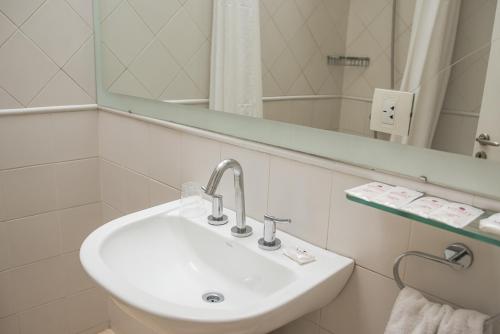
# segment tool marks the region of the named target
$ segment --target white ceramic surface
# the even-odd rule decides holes
[[[240,239],[231,236],[229,230],[234,224],[234,211],[225,210],[231,222],[224,226],[215,227],[207,224],[205,218],[187,219],[179,215],[180,201],[175,201],[119,218],[99,228],[86,239],[82,246],[80,255],[82,264],[90,276],[116,299],[126,311],[158,332],[181,334],[267,333],[297,318],[324,306],[333,300],[345,285],[352,272],[354,264],[352,260],[317,247],[282,232],[277,233],[285,246],[296,246],[307,250],[316,256],[317,261],[303,266],[299,265],[283,255],[281,251],[269,252],[257,248],[257,241],[262,233],[262,224],[249,218],[247,223],[254,228],[255,234],[248,238]],[[222,293],[226,299],[221,303],[213,304],[202,301],[202,294],[214,291]],[[207,210],[210,204],[206,202]]]

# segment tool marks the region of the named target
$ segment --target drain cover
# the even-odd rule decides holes
[[[220,293],[214,292],[211,292],[204,294],[202,297],[203,300],[208,303],[220,303],[224,301],[224,296]]]

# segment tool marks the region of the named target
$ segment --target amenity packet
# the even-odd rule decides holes
[[[423,196],[423,193],[410,189],[403,187],[398,186],[391,189],[380,196],[373,199],[373,202],[378,203],[382,205],[398,209],[410,203],[419,197]]]
[[[431,213],[450,203],[447,201],[439,198],[433,197],[422,197],[406,205],[402,209],[403,211],[411,213],[421,217],[428,218]]]
[[[497,213],[485,219],[481,219],[479,226],[480,230],[489,233],[500,235],[500,213]]]
[[[394,188],[393,186],[378,182],[374,182],[359,186],[351,189],[345,190],[346,193],[352,196],[360,198],[367,201],[371,201],[377,197],[382,195],[388,191]]]
[[[457,203],[450,203],[431,213],[428,218],[430,218],[457,228],[463,228],[469,224],[482,215],[484,211],[474,207],[468,205]]]
[[[316,260],[315,256],[311,254],[305,250],[298,247],[287,247],[283,249],[283,254],[299,264],[302,265],[312,262]]]

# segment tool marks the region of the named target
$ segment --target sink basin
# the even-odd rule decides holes
[[[267,333],[297,318],[324,306],[333,300],[345,285],[353,270],[353,260],[314,246],[285,233],[276,233],[285,246],[300,247],[315,255],[317,261],[304,265],[299,265],[285,256],[280,250],[271,252],[259,249],[257,242],[262,230],[262,224],[248,217],[247,222],[255,231],[254,235],[240,239],[231,236],[230,229],[236,219],[233,211],[225,210],[230,220],[227,225],[215,227],[207,224],[206,218],[186,218],[181,215],[182,201],[175,201],[119,218],[97,229],[83,243],[80,254],[82,264],[89,275],[103,288],[109,292],[122,309],[158,333],[181,334]],[[207,213],[211,203],[205,202]]]

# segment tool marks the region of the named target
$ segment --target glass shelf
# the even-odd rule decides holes
[[[462,229],[453,227],[449,225],[430,219],[415,215],[404,211],[361,199],[348,194],[345,194],[348,200],[368,206],[393,214],[416,221],[458,234],[468,237],[497,246],[500,246],[500,236],[493,234],[484,232],[479,229],[479,223],[480,219],[490,216],[494,212],[487,212],[473,222]]]

